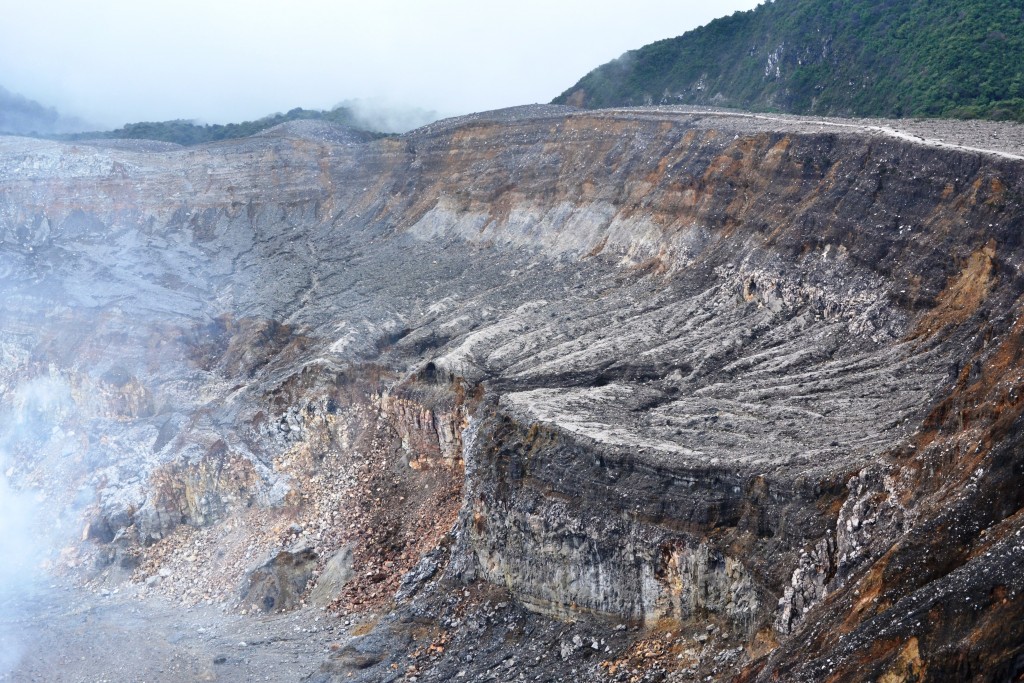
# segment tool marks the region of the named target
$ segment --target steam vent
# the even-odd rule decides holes
[[[3,136],[0,141],[0,504],[4,556],[0,566],[0,676],[2,681],[457,681],[1014,682],[1024,677],[1024,133],[1011,123],[819,120],[668,108],[597,110],[531,106],[441,121],[404,135],[372,139],[324,122],[291,122],[249,138],[188,148],[139,141],[55,142]]]

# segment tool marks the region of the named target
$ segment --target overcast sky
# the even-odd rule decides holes
[[[185,118],[217,123],[250,119],[296,107],[328,108],[350,98],[377,99],[455,114],[551,100],[593,68],[645,43],[681,34],[716,17],[755,7],[759,0],[627,0],[520,0],[500,3],[483,0],[370,0],[364,3],[331,0],[0,0],[0,85],[72,115],[112,128],[131,121]]]

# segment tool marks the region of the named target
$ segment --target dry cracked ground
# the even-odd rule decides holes
[[[1017,681],[1024,680],[1024,277],[1024,136],[1015,125],[798,119],[676,108],[582,111],[557,107],[526,107],[439,122],[405,135],[370,141],[338,127],[299,121],[248,139],[192,148],[126,141],[70,144],[0,137],[0,650],[0,681],[144,681]]]

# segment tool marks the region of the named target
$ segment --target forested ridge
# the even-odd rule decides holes
[[[553,102],[591,108],[653,104],[698,104],[784,112],[855,116],[987,118],[1024,121],[1024,5],[1018,0],[776,0],[711,22],[696,30],[631,51],[589,73]]]

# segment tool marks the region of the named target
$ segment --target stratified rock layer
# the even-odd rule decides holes
[[[289,606],[334,555],[352,561],[334,605],[356,611],[388,603],[404,573],[419,565],[400,590],[400,607],[448,582],[499,587],[524,606],[549,616],[681,631],[709,624],[741,649],[713,664],[669,660],[669,669],[749,680],[1014,680],[1022,668],[1024,462],[1019,455],[1023,340],[1020,319],[1024,165],[1010,156],[932,146],[875,131],[663,112],[589,112],[528,108],[441,122],[398,138],[360,144],[301,130],[188,150],[152,151],[10,139],[0,140],[0,394],[7,409],[8,478],[48,490],[58,506],[86,514],[86,539],[118,549],[103,556],[142,579],[173,559],[202,567],[200,534],[222,545],[209,573],[234,588],[270,554],[303,548],[302,580],[289,588]],[[375,681],[390,661],[382,654],[354,672]],[[454,527],[447,559],[425,554]],[[615,673],[594,663],[579,680]],[[193,599],[225,595],[201,583]]]

